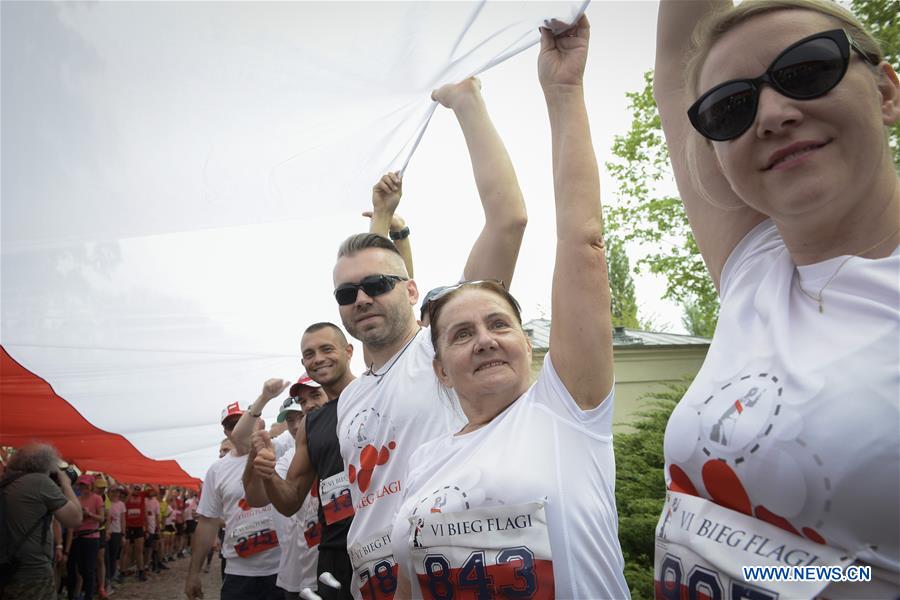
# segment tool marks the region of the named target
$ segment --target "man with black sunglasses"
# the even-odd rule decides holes
[[[395,173],[382,178],[385,193],[373,195],[372,232],[349,237],[341,246],[334,272],[335,296],[345,329],[362,343],[368,371],[344,390],[337,411],[337,431],[355,514],[348,536],[348,550],[354,571],[354,593],[367,597],[392,598],[396,588],[396,564],[391,553],[389,532],[399,504],[410,457],[419,445],[462,426],[462,415],[454,398],[441,397],[432,365],[434,351],[427,333],[423,333],[412,309],[420,295],[400,253],[388,237],[387,227],[400,200],[400,179]],[[508,285],[512,277],[527,218],[522,197],[510,159],[488,115],[477,80],[471,79],[434,90],[433,99],[454,111],[465,136],[485,216],[485,226],[472,249],[463,272],[463,279],[499,279]]]

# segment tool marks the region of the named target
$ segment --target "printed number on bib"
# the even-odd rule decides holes
[[[319,482],[319,495],[322,506],[326,524],[331,525],[354,515],[354,510],[349,481],[346,473],[342,472]]]
[[[698,598],[748,600],[775,600],[779,597],[778,593],[759,588],[747,583],[725,579],[731,583],[724,591],[723,578],[716,570],[695,565],[685,574],[681,559],[665,553],[661,562],[659,577],[655,582],[655,597],[659,600],[682,600],[686,598]]]
[[[810,541],[760,520],[726,508],[699,497],[669,491],[656,531],[654,570],[655,597],[659,600],[681,600],[685,598],[706,598],[742,600],[774,600],[778,598],[815,597],[828,585],[829,581],[744,581],[741,566],[846,566],[853,561],[852,557],[837,549]]]
[[[314,548],[321,542],[322,534],[322,526],[318,519],[310,519],[306,524],[304,531],[304,536],[307,548]]]
[[[253,509],[243,512],[238,518],[242,520],[234,528],[231,535],[235,551],[239,557],[245,558],[280,547],[277,534],[273,526],[271,507],[263,509]]]
[[[397,584],[397,566],[392,554],[390,532],[386,530],[381,532],[374,537],[363,542],[357,542],[348,549],[348,554],[354,570],[356,584],[364,600],[391,600],[396,590]]]
[[[553,599],[554,595],[553,566],[543,502],[522,504],[448,513],[435,513],[411,517],[410,542],[417,578],[423,597],[427,600]]]
[[[375,563],[369,568],[358,572],[358,575],[363,582],[360,589],[363,600],[389,600],[393,597],[397,587],[397,566],[393,560],[385,559]]]
[[[235,538],[235,550],[240,558],[246,558],[262,552],[277,548],[279,544],[276,532],[274,530],[265,529],[253,532],[246,535]]]

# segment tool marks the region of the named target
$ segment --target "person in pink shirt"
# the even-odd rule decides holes
[[[100,525],[106,519],[104,503],[100,496],[92,491],[94,477],[84,474],[79,477],[76,482],[76,490],[82,510],[83,517],[81,525],[75,529],[69,555],[67,583],[67,589],[70,597],[75,598],[76,572],[81,576],[83,596],[84,600],[92,600],[94,591],[97,562],[100,540]]]
[[[193,535],[196,529],[197,523],[195,513],[199,502],[195,492],[188,490],[186,494],[185,506],[183,515],[185,524],[185,545],[186,551],[190,551],[193,545]]]
[[[154,486],[150,486],[146,492],[147,496],[145,505],[146,509],[146,515],[145,530],[147,534],[146,541],[144,548],[145,554],[145,564],[149,564],[152,570],[156,572],[168,568],[161,564],[159,553],[159,547],[161,527],[160,518],[160,505],[158,497],[158,489]]]
[[[185,518],[184,514],[186,506],[185,498],[186,490],[179,489],[174,500],[175,524],[175,543],[174,550],[176,554],[176,558],[181,558],[185,556]]]
[[[123,499],[128,494],[124,487],[118,486],[112,490],[111,494],[112,500],[109,511],[107,523],[107,531],[109,535],[108,546],[109,554],[108,579],[114,581],[121,582],[121,576],[118,572],[120,567],[120,557],[125,524],[125,519],[126,507]]]

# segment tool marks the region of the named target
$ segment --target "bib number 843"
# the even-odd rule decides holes
[[[502,549],[497,556],[496,565],[486,565],[485,551],[473,551],[459,569],[453,569],[445,556],[441,554],[427,554],[424,560],[425,575],[418,576],[424,597],[427,600],[449,600],[467,598],[473,598],[477,600],[492,600],[496,598],[523,599],[535,599],[545,594],[537,595],[540,587],[535,568],[534,553],[525,546]],[[548,591],[552,598],[552,585]],[[513,567],[511,573],[508,565]],[[502,565],[503,572],[498,568]]]

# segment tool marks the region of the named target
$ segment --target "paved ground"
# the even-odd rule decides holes
[[[123,584],[116,586],[111,596],[112,600],[184,600],[184,586],[190,559],[188,557],[165,564],[170,568],[158,574],[148,573],[148,581],[140,582],[134,577],[126,577]],[[220,570],[220,560],[217,555],[213,558],[209,574],[201,572],[201,578],[205,600],[218,600],[221,585]]]

